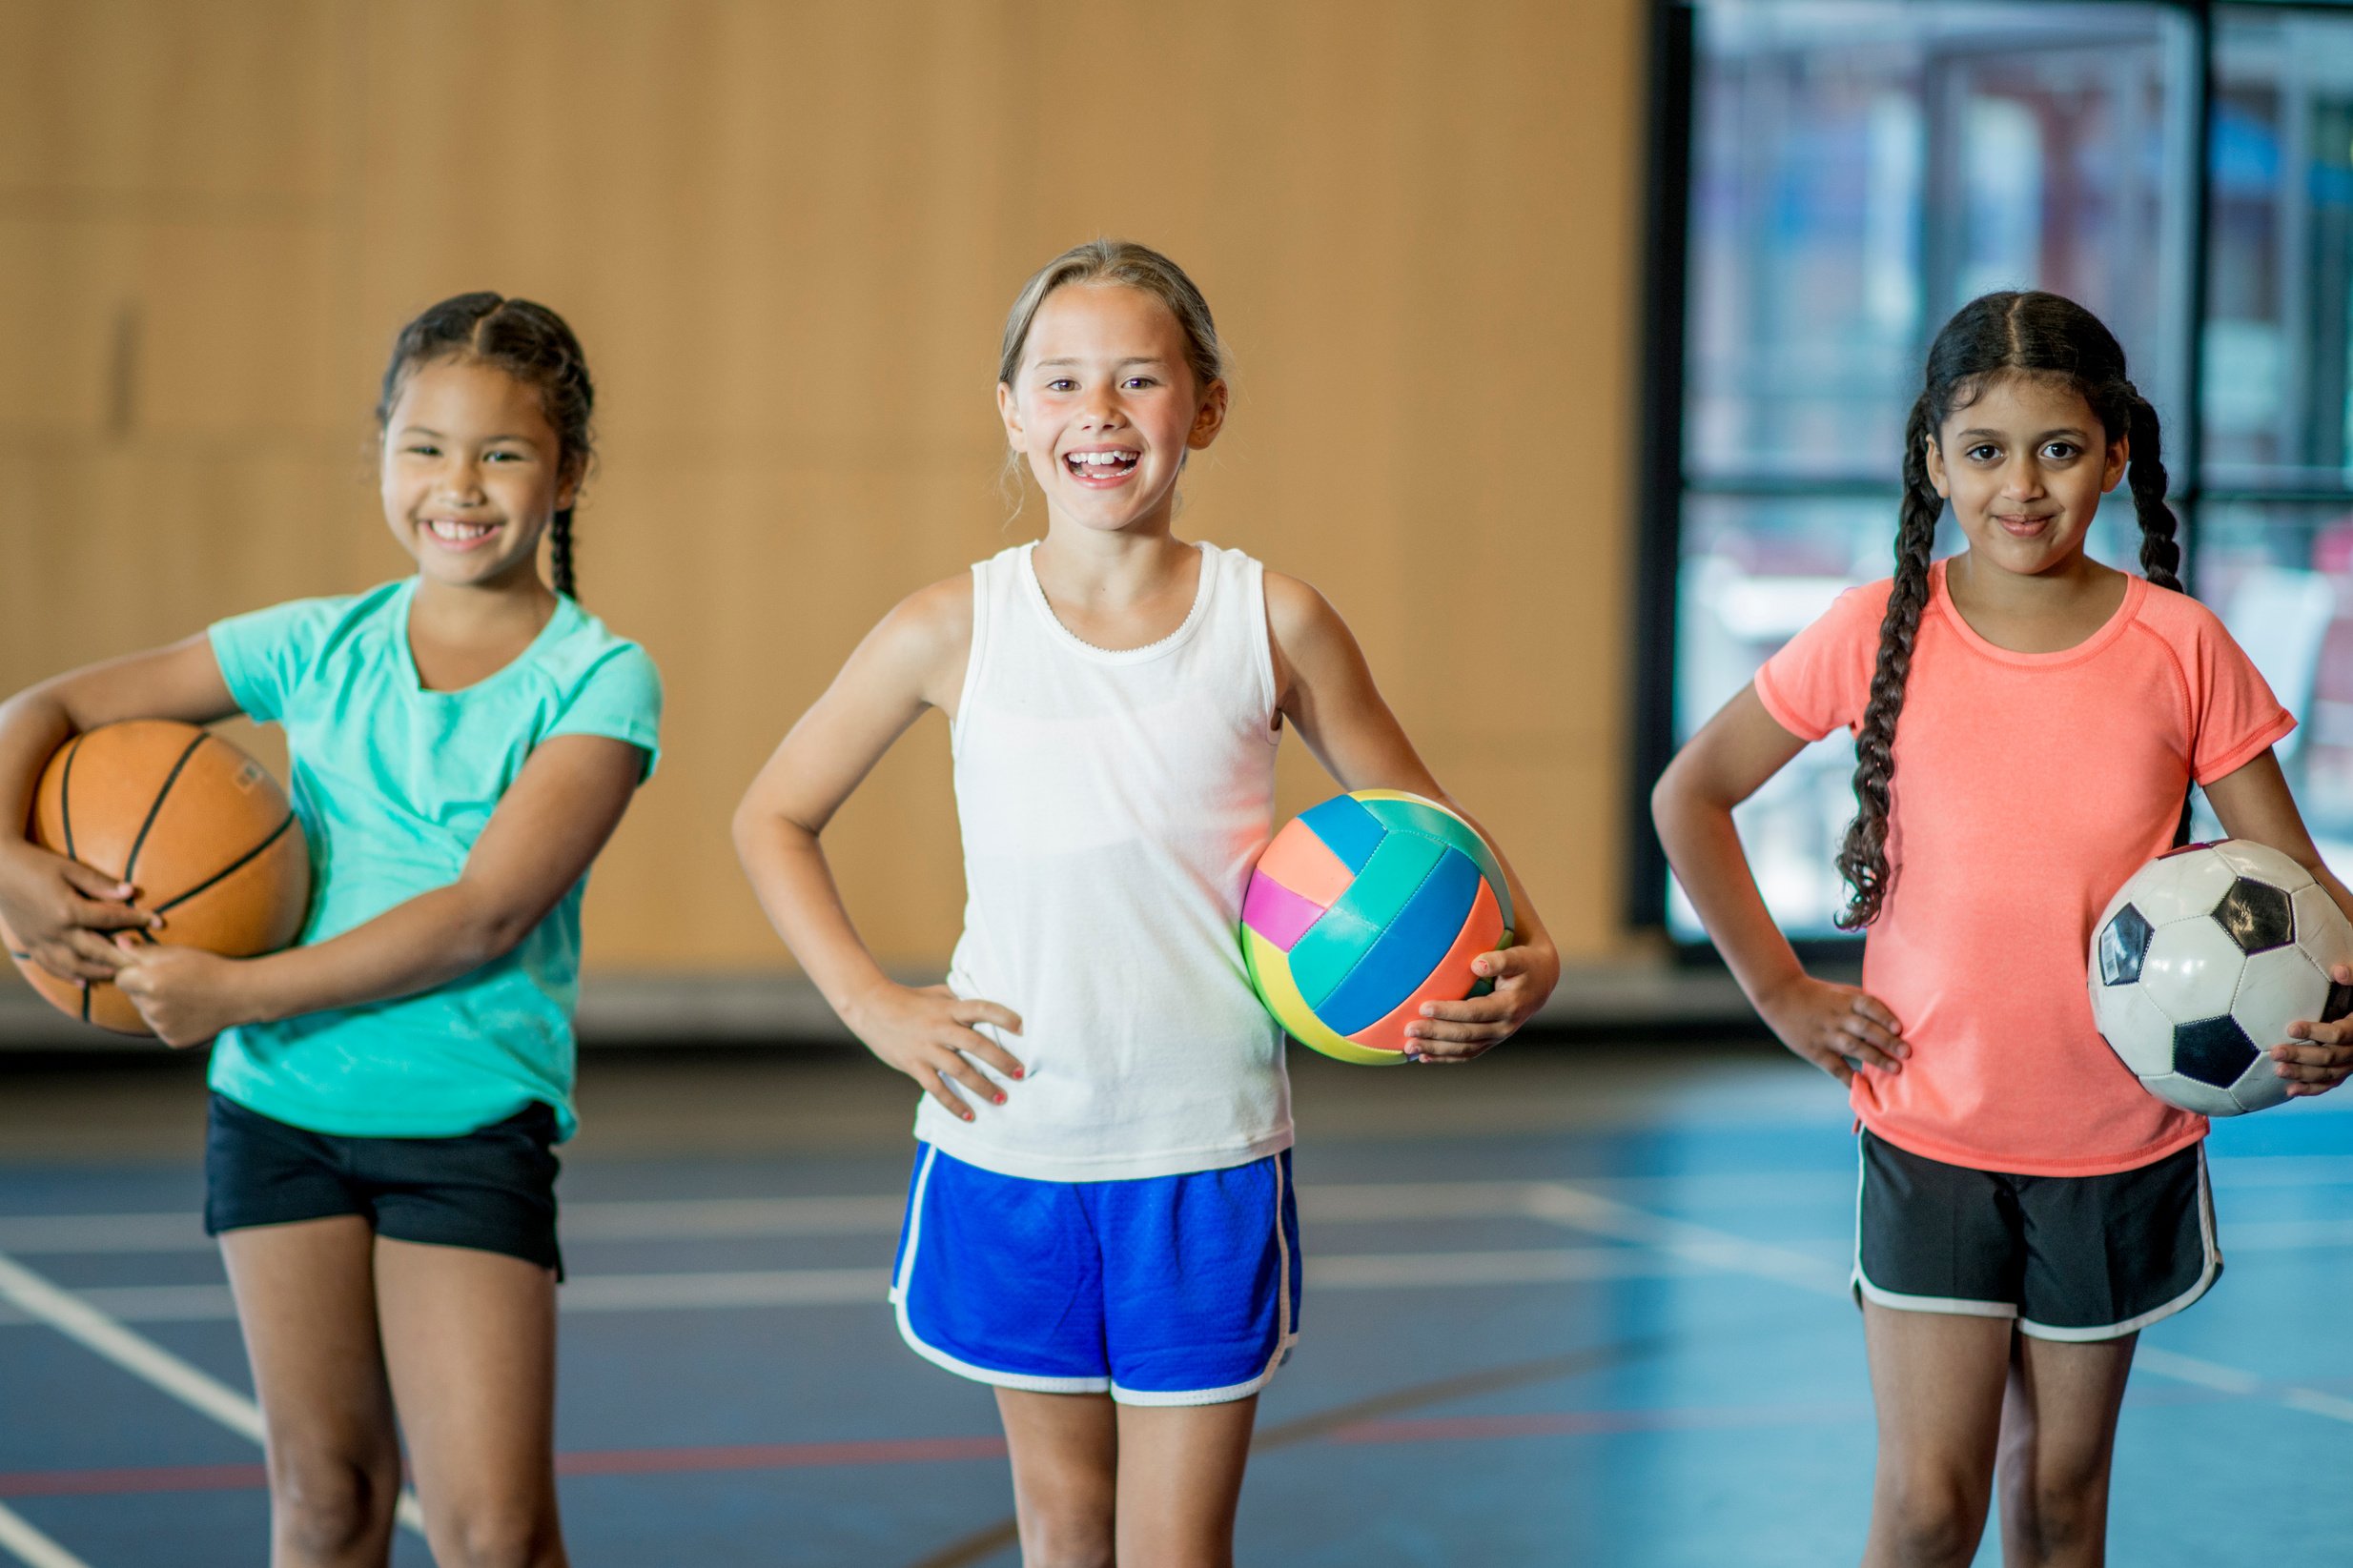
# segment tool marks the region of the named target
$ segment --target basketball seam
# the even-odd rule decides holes
[[[248,852],[202,882],[168,902],[157,906],[155,913],[162,914],[191,900],[223,881],[257,858],[279,839],[296,821],[295,813],[290,811],[274,831]]]
[[[71,809],[71,786],[72,768],[81,744],[88,735],[84,733],[76,736],[67,750],[60,784],[59,802],[66,858],[70,860],[76,859]]]
[[[132,846],[121,875],[121,880],[127,884],[133,880],[134,868],[147,838],[165,800],[182,773],[189,759],[211,736],[200,729],[176,760],[153,799]]]

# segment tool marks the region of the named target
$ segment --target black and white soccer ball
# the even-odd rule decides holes
[[[2088,980],[2095,1020],[2104,1039],[2149,1090],[2175,1106],[2217,1117],[2259,1110],[2283,1102],[2291,1082],[2277,1075],[2267,1049],[2289,1040],[2287,1026],[2295,1021],[2334,1021],[2353,1010],[2353,988],[2332,984],[2331,966],[2353,963],[2353,927],[2306,870],[2277,849],[2245,841],[2230,840],[2174,850],[2149,863],[2123,886],[2095,927]]]

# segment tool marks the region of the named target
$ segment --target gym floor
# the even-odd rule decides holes
[[[1301,1347],[1266,1395],[1238,1531],[1243,1564],[1819,1568],[1859,1556],[1873,1442],[1857,1313],[1845,1296],[1855,1170],[1835,1086],[1766,1047],[1522,1045],[1471,1069],[1367,1071],[1294,1053],[1307,1285]],[[566,1151],[560,1446],[566,1535],[582,1566],[713,1563],[999,1568],[1013,1564],[1009,1487],[990,1395],[908,1353],[882,1300],[908,1161],[911,1090],[863,1056],[679,1051],[591,1053],[583,1068],[583,1133]],[[218,1264],[197,1223],[202,1092],[194,1063],[69,1070],[0,1060],[0,1555],[39,1568],[252,1565],[264,1556],[266,1504],[240,1345]],[[2353,1094],[2220,1124],[2211,1145],[2228,1274],[2204,1303],[2145,1334],[2119,1441],[2112,1559],[2120,1564],[2342,1565],[2353,1529]],[[402,1530],[396,1562],[426,1563],[421,1539]]]

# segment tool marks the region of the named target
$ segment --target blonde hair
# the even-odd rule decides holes
[[[1226,377],[1227,360],[1205,297],[1182,269],[1166,255],[1136,242],[1102,237],[1075,246],[1050,261],[1028,280],[1013,302],[1003,332],[998,381],[1011,386],[1017,373],[1029,332],[1045,298],[1058,288],[1074,284],[1117,284],[1141,290],[1166,304],[1187,338],[1186,360],[1199,393]]]

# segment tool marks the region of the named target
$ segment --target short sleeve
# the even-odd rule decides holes
[[[207,634],[226,686],[238,707],[257,723],[282,720],[290,696],[311,672],[352,601],[348,599],[316,599],[292,601],[217,621]]]
[[[2195,728],[2191,759],[2193,776],[2201,787],[2232,773],[2291,732],[2297,722],[2278,699],[2260,670],[2217,617],[2207,613],[2198,617],[2188,651]]]
[[[1858,723],[1867,705],[1880,628],[1891,585],[1883,581],[1844,591],[1822,616],[1795,635],[1758,670],[1754,682],[1759,699],[1774,721],[1794,736],[1811,743]]]
[[[597,660],[582,679],[547,732],[548,736],[578,734],[616,739],[640,747],[647,755],[644,776],[650,779],[659,761],[659,733],[664,699],[660,673],[652,658],[637,643],[621,641]]]

